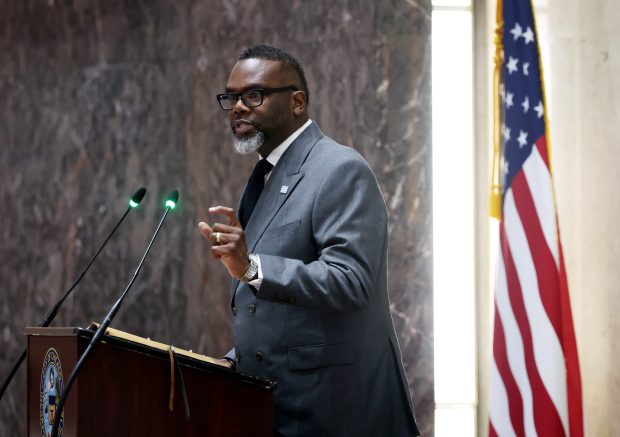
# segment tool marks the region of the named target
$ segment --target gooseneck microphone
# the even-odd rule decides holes
[[[84,276],[107,243],[128,214],[129,212],[140,204],[146,193],[146,188],[142,187],[137,190],[132,196],[129,202],[129,206],[103,243],[99,248],[96,253],[78,277],[60,299],[52,308],[38,327],[47,327],[54,319],[64,303],[64,302]],[[4,382],[0,391],[0,400],[5,392],[28,352],[24,349],[12,369],[9,375]]]
[[[54,421],[51,437],[57,437],[59,425],[60,424],[65,402],[72,385],[74,382],[81,367],[91,353],[94,347],[103,335],[118,311],[129,290],[135,281],[140,270],[170,210],[174,209],[179,197],[179,193],[175,190],[170,195],[165,203],[166,209],[148,245],[146,250],[135,271],[129,283],[119,298],[112,307],[94,334],[89,343],[77,362],[69,377],[62,393],[55,414],[58,419]]]

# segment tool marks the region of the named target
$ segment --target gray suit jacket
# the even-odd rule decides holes
[[[279,381],[274,394],[276,435],[297,436],[418,436],[397,340],[390,314],[387,285],[388,216],[384,201],[376,180],[366,161],[353,149],[340,145],[324,135],[313,122],[292,144],[272,171],[245,231],[249,251],[260,256],[263,279],[259,290],[237,281],[233,282],[233,332],[237,371]]]

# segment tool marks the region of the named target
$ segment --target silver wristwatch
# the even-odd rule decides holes
[[[248,256],[249,266],[247,270],[239,279],[242,282],[247,283],[258,278],[258,255],[254,254],[249,254]]]

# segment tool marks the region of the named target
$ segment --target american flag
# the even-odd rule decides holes
[[[489,422],[489,435],[502,437],[519,436],[560,436],[583,437],[581,386],[577,351],[558,225],[548,143],[546,109],[538,44],[532,5],[529,0],[498,0],[497,84],[496,140],[501,149],[498,159],[499,168],[496,177],[498,185],[499,239],[500,244],[497,266]]]

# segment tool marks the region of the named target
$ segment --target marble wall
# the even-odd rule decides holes
[[[390,282],[393,312],[419,421],[425,436],[433,435],[433,390],[430,145],[430,0],[415,2],[391,0],[356,1],[338,0],[261,2],[257,0],[151,1],[115,0],[2,0],[0,6],[0,200],[3,207],[0,224],[0,379],[4,377],[24,345],[23,327],[37,324],[64,288],[70,284],[123,211],[132,192],[144,184],[149,190],[143,206],[131,213],[53,325],[83,325],[101,319],[130,278],[162,212],[163,199],[173,188],[181,192],[179,207],[169,217],[131,293],[112,326],[209,355],[220,356],[231,342],[228,279],[220,265],[211,259],[195,225],[206,218],[208,206],[235,204],[255,159],[232,154],[226,118],[213,97],[222,90],[237,55],[244,46],[263,41],[280,46],[297,55],[305,66],[312,96],[311,115],[328,135],[357,149],[369,160],[382,186],[391,215]],[[23,433],[25,410],[25,374],[23,368],[0,403],[0,436]]]

